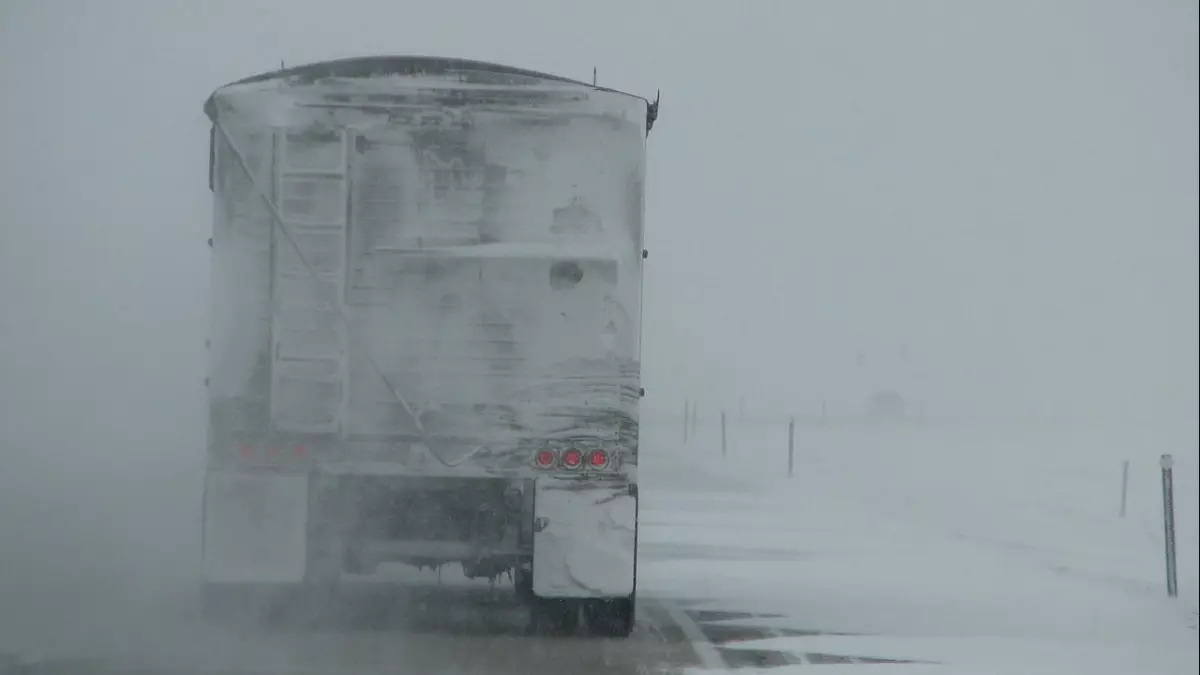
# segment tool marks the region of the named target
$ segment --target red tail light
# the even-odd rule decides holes
[[[240,445],[239,452],[240,456],[244,459],[249,459],[253,456],[254,450],[252,446],[247,444]]]
[[[570,449],[563,453],[562,458],[562,466],[569,469],[579,468],[582,464],[583,460],[583,453],[577,449]]]
[[[545,449],[538,452],[535,456],[535,463],[538,468],[542,468],[544,469],[553,467],[557,458],[556,454],[553,450]]]
[[[589,460],[590,467],[598,469],[608,467],[610,459],[608,453],[603,450],[595,450],[590,453]]]

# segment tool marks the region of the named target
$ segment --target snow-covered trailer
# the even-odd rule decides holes
[[[539,624],[561,628],[581,617],[593,631],[624,635],[632,628],[636,578],[639,363],[646,138],[657,114],[657,102],[561,77],[487,63],[428,57],[369,57],[317,63],[249,77],[216,90],[204,106],[212,125],[210,184],[215,202],[212,248],[208,466],[205,482],[202,573],[206,597],[239,592],[243,587],[328,588],[387,564],[459,568],[468,578],[512,578]]]

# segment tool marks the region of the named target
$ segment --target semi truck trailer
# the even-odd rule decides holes
[[[352,581],[372,578],[382,566],[405,565],[511,584],[528,607],[533,628],[627,636],[633,627],[637,573],[640,359],[646,147],[659,102],[572,79],[495,64],[452,58],[380,56],[313,63],[248,77],[213,91],[203,109],[211,122],[209,186],[213,194],[207,460],[203,492],[202,593],[207,602],[256,589],[337,589]]]

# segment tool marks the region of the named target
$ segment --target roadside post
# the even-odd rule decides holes
[[[1173,457],[1169,454],[1163,454],[1159,462],[1162,469],[1162,482],[1164,517],[1164,527],[1167,585],[1168,596],[1173,598],[1178,596],[1177,580],[1173,480]]]
[[[726,416],[726,412],[722,409],[721,416],[721,443],[722,455],[724,458],[727,454]]]
[[[793,475],[794,463],[794,443],[795,419],[793,415],[789,422],[788,455],[788,476],[790,479]]]
[[[1127,511],[1127,496],[1129,472],[1130,463],[1129,460],[1125,460],[1122,465],[1122,474],[1121,493],[1119,517],[1125,519]]]
[[[685,402],[683,418],[683,440],[685,444],[688,439],[689,410],[690,406],[689,400],[685,397]]]

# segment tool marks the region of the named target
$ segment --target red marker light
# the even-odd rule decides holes
[[[548,468],[553,466],[557,457],[553,450],[546,449],[538,452],[535,457],[535,463],[540,468]]]
[[[301,445],[296,445],[293,449],[293,454],[298,458],[303,458],[307,456],[307,450],[305,446]]]
[[[253,455],[253,447],[247,444],[240,445],[239,452],[243,459],[250,459]]]
[[[603,468],[607,466],[609,462],[609,457],[606,451],[602,450],[596,450],[590,453],[589,462],[593,468]]]
[[[570,449],[565,452],[562,457],[562,464],[565,468],[574,469],[580,467],[583,461],[583,456],[582,452],[576,449]]]

